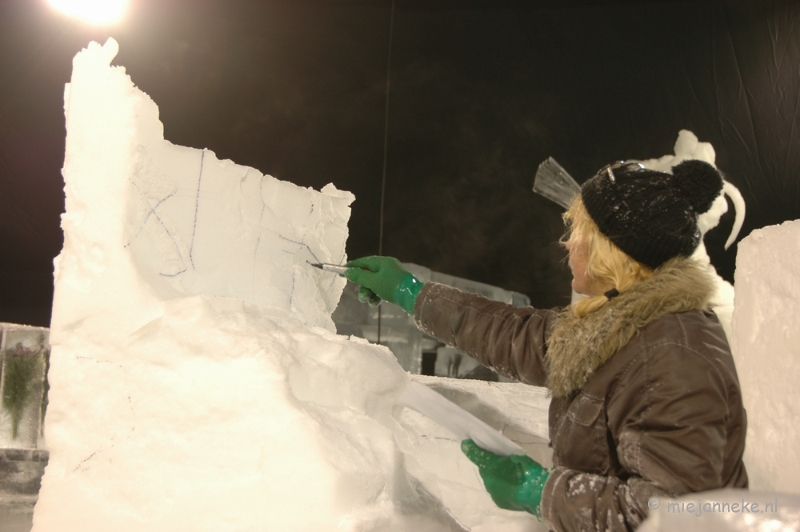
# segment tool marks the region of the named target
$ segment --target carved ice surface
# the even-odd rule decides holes
[[[163,142],[155,146],[143,146],[135,152],[135,172],[128,184],[128,205],[125,246],[129,248],[141,274],[163,293],[172,289],[181,294],[201,294],[238,297],[244,301],[296,311],[310,324],[332,328],[330,318],[346,281],[337,275],[322,275],[308,267],[308,262],[341,262],[345,259],[346,226],[352,194],[338,191],[330,184],[318,194],[227,161],[218,161],[212,152],[181,147]]]
[[[498,509],[483,487],[476,468],[459,452],[458,443],[438,437],[435,426],[394,405],[410,379],[387,348],[335,334],[331,316],[346,282],[337,276],[308,266],[307,261],[343,262],[351,195],[329,185],[317,193],[216,158],[212,152],[175,146],[164,140],[156,104],[134,86],[122,67],[109,67],[118,47],[112,39],[103,46],[93,43],[74,58],[72,79],[65,89],[66,124],[64,247],[55,262],[55,292],[50,337],[49,405],[45,419],[46,444],[50,454],[33,520],[33,532],[276,531],[532,531],[540,528],[532,515]],[[546,424],[546,396],[522,384],[486,390],[489,383],[458,384],[465,407],[526,448],[548,451],[537,436]],[[527,411],[515,405],[530,401],[541,407]]]
[[[439,522],[423,510],[407,517],[401,508],[420,499],[404,470],[394,439],[393,403],[408,379],[388,350],[335,335],[330,317],[346,281],[308,266],[307,261],[342,262],[352,195],[329,186],[317,193],[216,158],[210,151],[177,147],[164,140],[156,105],[134,85],[121,67],[109,67],[118,47],[112,39],[104,47],[94,43],[75,57],[72,81],[65,90],[66,125],[64,247],[57,260],[51,340],[50,402],[44,426],[50,457],[34,515],[35,531],[140,530],[335,530],[408,528],[407,522]]]
[[[750,481],[750,489],[757,491],[780,491],[800,494],[800,455],[797,451],[797,443],[800,439],[800,396],[796,379],[800,371],[800,327],[800,268],[797,258],[800,247],[800,219],[755,230],[739,243],[735,275],[736,295],[733,323],[734,338],[732,345],[748,420],[747,442],[744,458]]]
[[[74,59],[74,81],[66,86],[65,99],[68,135],[64,169],[67,197],[62,226],[65,231],[65,251],[57,262],[66,261],[72,266],[56,277],[83,294],[95,277],[119,273],[106,271],[110,252],[125,258],[129,280],[142,285],[158,300],[194,295],[231,296],[255,304],[287,310],[304,323],[334,330],[330,316],[347,281],[308,267],[307,261],[339,262],[345,259],[346,225],[354,196],[327,184],[320,193],[260,174],[257,170],[218,160],[211,151],[176,146],[165,140],[156,105],[145,94],[135,88],[122,67],[108,67],[118,48],[112,39],[105,47],[94,46]],[[72,250],[70,229],[80,229],[86,238]],[[120,242],[124,250],[112,250],[98,242]],[[124,212],[124,224],[115,223]],[[57,326],[65,316],[54,317]]]

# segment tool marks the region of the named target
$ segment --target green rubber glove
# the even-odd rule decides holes
[[[367,303],[371,306],[376,306],[380,304],[381,300],[376,294],[369,289],[363,286],[359,288],[358,295],[358,300],[363,303]]]
[[[470,460],[477,465],[485,486],[487,490],[498,507],[510,510],[526,511],[541,519],[541,500],[545,483],[550,472],[528,456],[520,455],[515,455],[503,457],[482,449],[471,440],[466,440],[461,443],[461,449]]]
[[[359,300],[375,303],[376,298],[393,303],[401,307],[409,314],[413,314],[416,298],[424,284],[406,270],[398,260],[391,257],[371,256],[354,260],[347,263],[348,270],[343,274],[347,279],[360,286],[359,295]]]

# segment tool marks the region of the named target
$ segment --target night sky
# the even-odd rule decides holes
[[[42,0],[0,0],[0,321],[48,326],[52,299],[52,261],[62,246],[63,181],[60,174],[64,151],[63,89],[70,76],[72,57],[90,42],[113,36],[121,46],[116,61],[159,106],[166,138],[175,144],[213,150],[217,156],[297,184],[318,189],[330,182],[355,194],[347,250],[351,258],[380,252],[439,271],[526,293],[537,307],[565,304],[569,298],[569,273],[557,242],[561,234],[560,207],[530,191],[538,165],[551,155],[581,183],[609,161],[628,158],[647,159],[671,153],[679,130],[688,129],[717,150],[717,166],[743,194],[748,211],[741,237],[760,227],[800,218],[800,123],[800,2],[776,1],[453,1],[357,1],[133,0],[125,22],[112,29],[94,29],[55,12]],[[705,240],[712,260],[725,279],[733,280],[736,249],[722,250],[732,223],[732,210]]]

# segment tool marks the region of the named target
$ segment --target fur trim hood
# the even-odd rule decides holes
[[[654,271],[653,276],[614,298],[597,310],[582,317],[577,317],[569,306],[557,318],[547,345],[546,359],[549,369],[547,386],[555,397],[565,397],[582,387],[592,373],[632,340],[639,330],[664,315],[695,310],[706,310],[714,289],[713,281],[705,269],[692,258],[677,258],[669,261]]]

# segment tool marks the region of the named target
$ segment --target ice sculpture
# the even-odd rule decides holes
[[[74,58],[72,79],[65,92],[66,124],[64,247],[56,262],[46,436],[50,457],[33,517],[33,532],[102,530],[129,531],[456,531],[461,530],[530,531],[539,529],[532,515],[498,509],[482,485],[476,469],[458,450],[458,443],[433,436],[434,427],[394,404],[410,380],[388,349],[334,333],[330,315],[340,296],[344,280],[306,265],[306,261],[342,262],[352,195],[327,185],[320,193],[260,175],[256,170],[217,160],[212,152],[175,146],[165,140],[156,105],[134,86],[122,67],[110,67],[118,45],[111,39],[103,46],[93,43]],[[546,423],[546,408],[531,409],[528,422],[487,404],[475,394],[463,392],[468,407],[492,413],[491,425],[525,445],[547,450],[539,436]],[[506,404],[536,389],[522,385],[492,394],[487,403]],[[544,394],[533,393],[538,407],[547,402]]]
[[[736,291],[732,346],[748,417],[747,443],[744,458],[750,480],[750,490],[787,492],[800,494],[800,457],[796,449],[800,436],[800,394],[797,387],[797,376],[800,372],[800,358],[797,353],[800,340],[800,268],[796,257],[800,251],[800,219],[756,230],[739,243],[735,275]]]
[[[41,422],[44,406],[44,378],[50,347],[48,341],[48,330],[44,328],[5,323],[0,323],[0,449],[37,449],[39,445]]]
[[[134,86],[122,67],[109,67],[118,47],[112,39],[103,46],[94,43],[75,57],[72,79],[65,92],[67,139],[64,168],[66,208],[62,221],[66,243],[56,262],[54,307],[51,331],[50,407],[44,424],[50,456],[34,515],[34,531],[137,530],[344,530],[400,527],[406,518],[400,508],[418,497],[405,473],[394,441],[391,409],[408,378],[387,350],[335,335],[330,317],[345,281],[305,265],[306,260],[343,261],[351,195],[329,186],[317,193],[215,158],[212,152],[175,146],[164,140],[156,105]],[[412,519],[426,521],[422,511]]]
[[[675,155],[666,155],[660,158],[641,161],[647,168],[672,174],[672,167],[685,160],[696,159],[715,165],[715,150],[710,143],[700,142],[694,133],[687,130],[680,130],[674,149]],[[729,197],[735,209],[735,221],[725,245],[726,249],[734,242],[743,224],[745,213],[744,201],[738,189],[728,181],[724,180],[722,191],[705,213],[699,214],[698,225],[702,236],[718,225],[722,215],[726,213],[728,208],[725,196]],[[718,316],[729,340],[732,339],[731,323],[734,307],[734,287],[718,275],[711,262],[702,239],[693,257],[705,266],[714,277],[716,290],[710,304]]]
[[[226,161],[218,161],[212,152],[175,146],[163,141],[136,151],[136,171],[128,183],[129,198],[125,246],[129,248],[141,274],[162,292],[195,293],[237,297],[245,301],[297,311],[307,322],[331,328],[330,316],[345,284],[343,279],[335,275],[321,276],[307,267],[308,261],[325,261],[338,263],[343,260],[347,221],[352,194],[338,191],[330,184],[317,194]]]
[[[41,444],[41,418],[45,405],[43,398],[45,385],[44,376],[49,356],[48,330],[43,328],[4,323],[0,323],[0,528],[3,532],[30,531],[32,514],[43,471],[48,459],[48,454]]]

